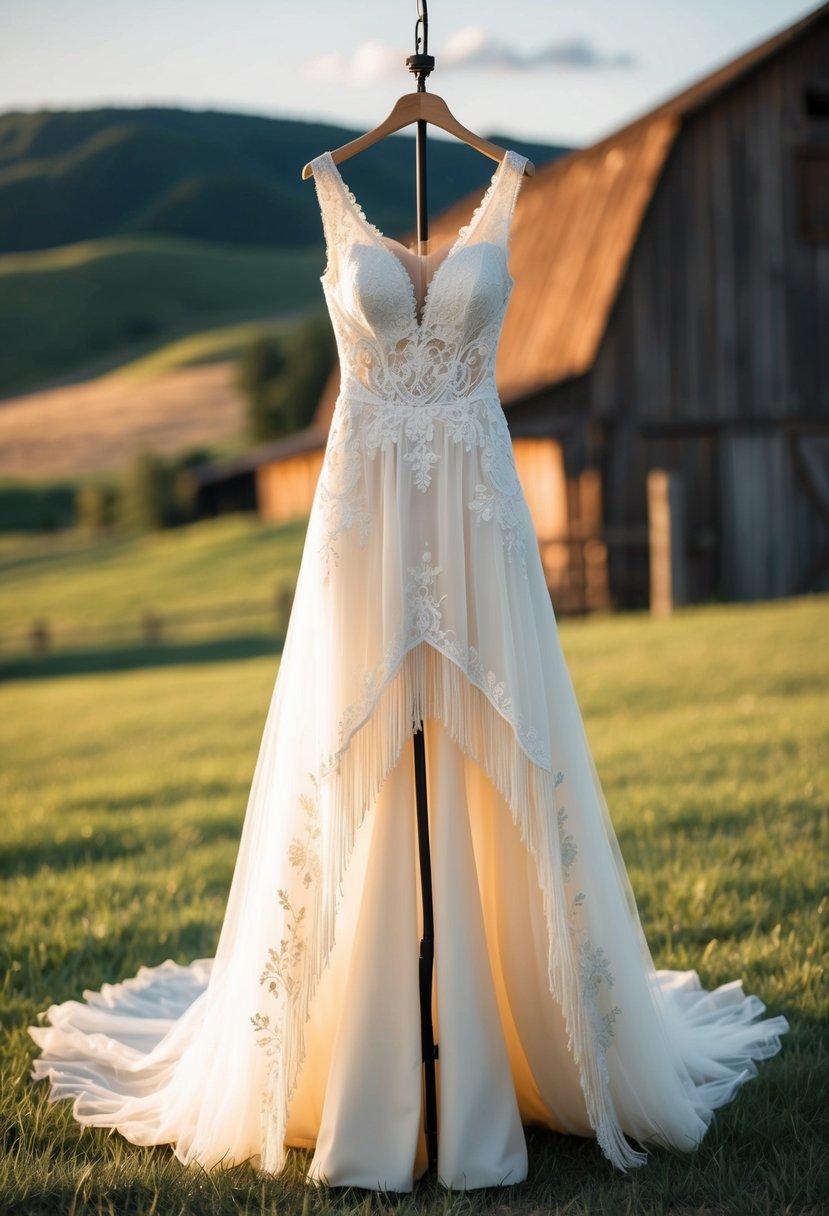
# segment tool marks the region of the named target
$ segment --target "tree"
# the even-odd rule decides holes
[[[156,452],[144,451],[134,458],[125,477],[120,507],[120,522],[129,530],[140,532],[158,530],[166,526],[170,516],[170,479],[167,465]]]
[[[196,517],[198,487],[193,470],[210,455],[198,449],[193,449],[166,460],[156,452],[146,450],[136,457],[125,475],[118,501],[118,519],[120,524],[130,531],[152,531],[188,523]]]
[[[280,438],[309,426],[334,360],[335,348],[330,322],[327,316],[314,314],[305,318],[283,337],[263,336],[253,341],[243,353],[240,361],[238,383],[248,397],[248,420],[251,437],[256,441]]]

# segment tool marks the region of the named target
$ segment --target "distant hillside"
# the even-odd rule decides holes
[[[156,108],[111,108],[85,111],[43,111],[0,115],[0,252],[28,251],[129,234],[164,234],[225,243],[297,247],[321,242],[317,206],[309,205],[314,185],[299,178],[302,165],[320,152],[343,144],[360,132],[332,125],[219,112]],[[413,225],[413,141],[410,134],[391,137],[349,162],[344,174],[367,214],[387,235],[399,234]],[[430,210],[433,214],[489,180],[493,163],[458,142],[434,138],[430,143],[429,178]],[[492,134],[491,139],[521,151],[539,165],[568,150]]]
[[[325,262],[318,246],[296,249],[222,245],[158,236],[128,237],[86,242],[56,250],[0,255],[0,397],[60,380],[84,378],[151,351],[179,336],[246,319],[294,314],[323,306],[318,278]]]

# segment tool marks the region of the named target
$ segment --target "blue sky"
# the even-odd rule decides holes
[[[365,0],[349,4],[327,0],[81,0],[0,0],[0,110],[152,103],[334,120],[365,130],[377,124],[412,83],[403,61],[413,49],[414,0]],[[430,50],[438,60],[429,88],[442,95],[461,122],[482,133],[492,131],[571,144],[587,143],[647,109],[666,96],[817,7],[788,0],[585,0],[575,3],[560,0],[430,0]]]

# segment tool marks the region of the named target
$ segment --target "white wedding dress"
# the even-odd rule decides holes
[[[694,1149],[718,1107],[757,1071],[753,1061],[778,1052],[785,1018],[759,1020],[765,1006],[734,982],[707,993],[694,972],[656,971],[644,938],[565,663],[494,377],[496,347],[511,291],[507,235],[526,161],[509,151],[469,223],[449,246],[421,260],[399,248],[429,279],[423,300],[403,259],[365,217],[328,152],[312,162],[329,256],[322,285],[338,343],[341,385],[311,513],[291,618],[255,771],[232,887],[215,959],[141,969],[136,977],[49,1009],[48,1024],[30,1030],[41,1050],[32,1075],[50,1078],[52,1098],[72,1097],[79,1122],[114,1128],[139,1144],[172,1143],[180,1160],[209,1166],[251,1159],[261,1170],[280,1171],[287,1146],[313,1147],[309,1178],[407,1192],[424,1168],[418,992],[419,893],[411,735],[424,719],[436,922],[434,1017],[439,1046],[439,1178],[459,1189],[520,1181],[527,1175],[525,1123],[596,1138],[610,1162],[622,1169],[643,1163],[647,1144]]]

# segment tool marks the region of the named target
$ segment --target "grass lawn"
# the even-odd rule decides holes
[[[73,1123],[68,1103],[46,1104],[46,1088],[26,1079],[35,1048],[24,1029],[41,1009],[171,957],[182,962],[212,953],[220,926],[244,807],[278,661],[274,653],[248,657],[229,640],[221,654],[127,671],[42,671],[0,684],[0,882],[0,1021],[2,1037],[0,1212],[129,1214],[379,1212],[633,1214],[815,1214],[829,1209],[826,1102],[829,1091],[826,960],[827,880],[829,601],[813,598],[783,603],[689,609],[662,623],[635,616],[562,623],[562,640],[657,966],[698,969],[707,987],[743,976],[745,987],[791,1020],[782,1051],[718,1116],[699,1152],[689,1157],[654,1151],[647,1166],[626,1176],[614,1171],[593,1142],[529,1129],[530,1175],[520,1186],[450,1195],[430,1180],[409,1196],[313,1191],[302,1183],[303,1153],[292,1153],[291,1171],[277,1180],[258,1177],[246,1166],[209,1174],[181,1167],[166,1147],[148,1150]],[[296,564],[298,535],[247,537],[231,521],[194,546],[190,563],[174,562],[163,538],[132,542],[131,551],[17,557],[7,624],[36,591],[69,619],[89,607],[106,617],[139,577],[179,603],[201,590],[208,598]]]

